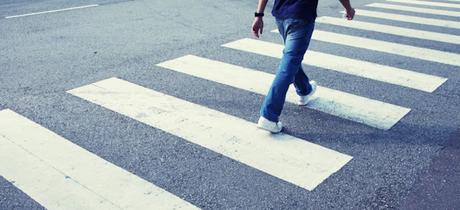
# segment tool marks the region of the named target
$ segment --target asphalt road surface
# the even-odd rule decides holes
[[[166,1],[138,0],[90,0],[86,1],[42,0],[5,0],[0,2],[0,209],[277,209],[460,209],[460,0],[425,0],[351,1],[358,12],[354,21],[344,21],[339,1],[320,1],[314,37],[304,60],[304,71],[320,85],[315,99],[306,108],[294,105],[295,94],[289,95],[281,119],[285,127],[283,134],[271,135],[255,128],[259,109],[280,59],[282,44],[267,7],[264,32],[259,40],[252,38],[250,27],[257,2],[248,0],[170,0]]]

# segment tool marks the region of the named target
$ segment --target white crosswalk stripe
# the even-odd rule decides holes
[[[388,2],[392,2],[408,4],[421,5],[428,6],[432,6],[450,8],[460,8],[460,6],[459,4],[440,2],[423,1],[413,0],[387,0]]]
[[[154,185],[104,160],[30,120],[10,110],[2,110],[0,114],[0,174],[47,209],[99,209],[198,209],[189,203]]]
[[[304,58],[303,63],[309,65],[315,66],[340,72],[362,77],[393,84],[415,89],[428,92],[432,92],[444,83],[448,79],[440,77],[419,73],[411,71],[364,61],[357,60],[339,56],[308,50]],[[282,58],[283,45],[251,39],[242,39],[223,45],[225,47],[263,55],[278,58]]]
[[[342,45],[365,49],[387,53],[408,57],[430,61],[439,63],[452,65],[456,66],[460,66],[460,54],[453,53],[419,47],[384,41],[354,36],[323,31],[319,30],[315,30],[312,39]],[[276,30],[272,32],[277,32]]]
[[[371,7],[387,9],[392,10],[402,11],[420,13],[435,15],[449,16],[454,17],[460,17],[460,12],[454,11],[443,10],[435,9],[424,8],[407,6],[389,4],[381,3],[372,3],[365,6]]]
[[[352,157],[285,134],[272,135],[265,131],[257,130],[256,125],[248,121],[195,104],[116,78],[112,78],[68,91],[70,93],[76,96],[151,126],[162,130],[204,147],[274,176],[309,190],[313,190],[321,182],[344,166]]]
[[[255,169],[310,191],[314,189],[352,160],[352,156],[282,133],[274,135],[256,128],[254,123],[117,78],[110,78],[105,80],[66,91],[77,97],[171,134],[237,161]],[[159,187],[103,159],[32,121],[8,109],[0,111],[0,174],[47,209],[198,209],[198,207]],[[306,107],[328,114],[384,130],[390,129],[409,113],[412,109],[341,91],[319,86],[315,98]],[[308,50],[303,62],[305,64],[403,87],[431,93],[446,82],[446,78],[326,53]],[[263,95],[267,92],[275,75],[193,55],[187,55],[157,64],[159,67],[247,91]],[[456,66],[460,66],[460,54],[361,37],[315,30],[312,39],[336,44]],[[331,17],[318,17],[318,23],[453,44],[460,44],[460,36],[361,21],[352,21]],[[460,29],[460,22],[358,9],[357,15],[396,21],[449,28]],[[222,45],[228,48],[281,59],[284,45],[252,39],[241,39]],[[368,7],[445,16],[460,17],[460,12],[390,4],[372,3]],[[387,0],[388,2],[437,7],[460,8],[460,4],[414,0]],[[285,100],[294,104],[298,98],[292,84]]]
[[[323,16],[317,18],[316,22],[326,24],[336,25],[338,26],[351,28],[377,32],[391,34],[395,35],[408,37],[421,39],[441,42],[453,44],[460,44],[460,36],[453,35],[440,33],[421,30],[412,29],[380,24],[364,22],[355,20],[349,21],[343,18],[339,18]]]
[[[318,98],[307,105],[310,108],[347,119],[366,124],[381,129],[389,129],[393,126],[410,111],[410,109],[362,97],[344,92],[323,87],[319,87],[317,91]],[[158,64],[159,66],[201,78],[260,94],[266,94],[274,77],[274,75],[237,66],[190,55]],[[298,97],[292,87],[285,100],[294,104]],[[257,78],[255,82],[254,78]]]
[[[426,25],[436,26],[449,28],[460,29],[460,22],[456,21],[443,20],[439,19],[421,17],[405,15],[397,14],[382,12],[373,11],[361,9],[356,9],[356,16],[364,16],[382,19],[392,20],[396,21],[412,23]]]

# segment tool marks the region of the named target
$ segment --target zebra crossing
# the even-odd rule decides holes
[[[353,159],[352,155],[333,150],[287,134],[272,135],[257,129],[255,123],[144,87],[129,81],[114,77],[68,90],[67,93],[85,101],[95,104],[149,126],[158,129],[215,152],[272,176],[307,190],[312,191],[333,174],[338,172]],[[53,132],[11,110],[0,110],[0,174],[46,208],[51,209],[198,209],[199,204],[193,204],[95,155]],[[432,94],[446,82],[448,78],[401,68],[317,51],[309,50],[306,55],[303,64],[405,88]],[[357,94],[320,86],[315,99],[306,107],[330,115],[359,123],[388,132],[411,112],[411,108],[361,96]],[[267,92],[274,75],[257,70],[190,54],[158,63],[157,67],[262,95]],[[313,35],[313,40],[401,56],[433,62],[439,65],[449,65],[458,70],[460,65],[460,54],[374,39],[341,34],[316,29]],[[351,22],[326,16],[317,18],[317,23],[383,33],[432,41],[440,41],[455,45],[460,43],[460,36],[398,27],[362,21]],[[366,7],[445,16],[460,17],[460,13],[438,8],[460,8],[458,4],[412,0],[387,0],[388,3],[371,3]],[[275,43],[246,38],[222,44],[221,47],[247,53],[281,59],[283,46]],[[357,15],[418,24],[460,29],[459,22],[430,18],[358,9]],[[296,94],[291,86],[286,101],[293,104],[296,100]],[[428,10],[427,6],[437,8]]]
[[[325,53],[309,50],[306,55],[302,64],[320,67],[324,69],[332,70],[365,78],[411,88],[427,92],[433,92],[447,80],[447,78],[424,74],[412,71],[389,66],[343,57]],[[283,46],[278,44],[251,39],[246,38],[222,45],[225,47],[277,58],[281,58]],[[322,62],[326,60],[330,62]]]
[[[13,182],[16,186],[42,205],[49,209],[149,209],[157,208],[164,209],[198,209],[192,205],[154,185],[100,158],[88,151],[74,144],[28,119],[8,109],[0,112],[0,175]]]
[[[372,31],[390,34],[395,35],[421,39],[434,41],[443,42],[451,44],[460,44],[460,36],[445,34],[444,33],[430,32],[422,30],[411,29],[381,24],[370,23],[356,20],[349,22],[345,19],[341,18],[329,17],[326,16],[317,18],[316,22],[321,23],[351,28],[356,29]]]
[[[388,2],[399,3],[415,5],[430,6],[448,8],[460,8],[460,5],[458,4],[451,3],[437,2],[428,1],[410,0],[387,0]]]
[[[443,27],[447,28],[460,29],[460,22],[456,21],[443,20],[431,18],[420,17],[408,15],[394,14],[381,12],[362,9],[356,9],[356,13],[360,16],[364,16],[382,19],[404,22],[419,24],[424,25]],[[382,24],[378,25],[381,26]],[[422,39],[424,38],[423,36]]]
[[[460,55],[456,53],[446,52],[438,50],[430,49],[402,44],[360,37],[323,31],[319,30],[314,31],[312,39],[320,41],[353,47],[358,48],[391,54],[398,55],[411,58],[423,60],[456,66],[460,66]]]
[[[101,106],[177,136],[260,170],[312,191],[319,183],[345,165],[351,157],[285,134],[277,135],[271,135],[256,128],[255,124],[238,118],[197,105],[192,103],[115,78],[111,78],[106,80],[68,91],[72,94]]]
[[[441,16],[454,17],[460,17],[460,12],[448,10],[444,10],[436,8],[432,9],[433,8],[426,8],[410,6],[400,5],[381,3],[372,3],[368,5],[365,6],[370,7],[376,8],[387,9],[396,11],[411,12],[421,14],[437,15]]]
[[[369,125],[381,129],[389,129],[411,110],[403,107],[374,100],[328,88],[319,86],[317,90],[317,98],[306,106],[307,107],[340,117]],[[181,58],[158,64],[161,66],[176,71],[234,87],[264,95],[268,90],[274,75],[219,62],[194,56],[186,56]],[[297,95],[292,87],[288,94],[286,101],[292,103],[296,103]],[[255,84],[253,78],[257,78],[257,83]]]

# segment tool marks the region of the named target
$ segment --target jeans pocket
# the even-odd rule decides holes
[[[286,27],[287,37],[291,39],[307,37],[310,37],[314,27],[314,22],[308,20],[300,19],[288,19]]]
[[[299,27],[307,25],[309,22],[308,20],[300,19],[287,19],[286,22],[287,25],[288,23],[288,26],[293,27]]]
[[[288,34],[295,33],[305,33],[310,30],[311,26],[312,28],[311,24],[315,24],[311,22],[312,21],[301,19],[287,19],[286,22],[286,29]]]

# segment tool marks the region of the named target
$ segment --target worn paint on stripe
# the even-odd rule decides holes
[[[303,64],[315,66],[340,72],[357,76],[411,88],[427,92],[432,92],[444,83],[448,79],[402,69],[349,58],[308,50],[303,60]],[[283,45],[251,39],[242,39],[223,45],[223,46],[239,50],[277,58],[282,58]]]
[[[457,66],[460,66],[460,54],[453,53],[419,47],[384,41],[354,36],[323,31],[319,30],[315,30],[313,34],[312,39],[316,40],[359,48],[365,49],[408,57],[446,64]]]
[[[460,6],[459,4],[440,2],[423,1],[413,0],[386,0],[389,2],[401,3],[408,4],[420,5],[429,6],[441,7],[450,8],[460,8]]]
[[[196,207],[156,186],[110,163],[26,118],[10,110],[2,110],[0,114],[0,174],[47,209],[156,209],[196,209]]]
[[[438,15],[456,17],[460,17],[460,12],[444,10],[432,9],[416,7],[389,4],[379,3],[372,3],[372,4],[365,5],[369,7],[370,7],[387,9],[392,10],[402,11],[419,13],[426,14]]]
[[[88,8],[92,7],[96,7],[100,5],[96,4],[91,4],[93,5],[88,5],[76,7],[67,8],[63,9],[53,10],[39,12],[23,14],[19,15],[7,16],[5,17],[6,19],[22,17],[37,15],[52,13],[54,13],[58,12],[74,10]]]
[[[195,104],[116,78],[112,78],[68,91],[72,94],[111,110],[172,134],[233,159],[308,190],[312,190],[327,178],[344,166],[352,157],[289,135],[284,134],[272,135],[267,132],[257,129],[255,124],[242,119]]]
[[[318,87],[317,92],[317,98],[306,106],[307,107],[336,116],[361,123],[381,129],[388,130],[410,111],[410,109],[362,97],[344,92],[322,87]],[[189,55],[180,58],[158,64],[160,66],[176,71],[223,84],[260,94],[266,94],[274,77],[274,75],[237,66],[194,56]],[[299,99],[291,85],[286,98],[286,102],[294,103]],[[257,83],[253,80],[257,77]]]
[[[359,16],[364,16],[382,19],[392,20],[396,21],[412,23],[418,24],[435,26],[442,27],[458,29],[460,29],[460,22],[456,21],[453,21],[438,19],[421,17],[405,15],[396,14],[392,13],[382,12],[373,11],[360,9],[356,9],[356,15]]]

